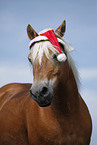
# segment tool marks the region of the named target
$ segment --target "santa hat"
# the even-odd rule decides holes
[[[65,48],[65,42],[61,40],[63,39],[61,39],[56,37],[55,33],[54,35],[54,30],[52,29],[50,30],[48,30],[43,33],[44,32],[39,33],[39,36],[36,37],[32,40],[31,41],[29,45],[30,50],[32,46],[32,45],[36,43],[37,42],[46,41],[44,40],[49,40],[51,43],[55,48],[58,52],[59,53],[57,57],[57,60],[60,62],[62,62],[66,60],[67,59],[66,55],[62,52],[59,42],[64,46],[64,50]]]

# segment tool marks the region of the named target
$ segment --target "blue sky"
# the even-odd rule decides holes
[[[48,0],[50,1],[43,0],[39,1],[29,0],[30,1],[24,0],[0,0],[0,87],[8,83],[15,82],[32,82],[32,70],[27,59],[29,52],[28,48],[29,40],[26,31],[27,24],[31,24],[34,29],[38,32],[46,28],[52,28],[56,29],[62,22],[65,18],[67,25],[65,37],[72,45],[76,50],[71,54],[76,63],[80,75],[81,85],[80,91],[82,95],[88,106],[92,116],[93,122],[93,133],[92,138],[91,145],[96,145],[97,131],[97,116],[96,112],[97,94],[97,1],[95,0]]]

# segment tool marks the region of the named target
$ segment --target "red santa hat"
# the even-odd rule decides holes
[[[63,53],[59,43],[60,41],[61,45],[62,43],[65,49],[65,42],[61,40],[63,39],[61,39],[56,37],[55,33],[54,35],[54,30],[52,29],[50,30],[48,30],[43,33],[44,32],[40,32],[39,34],[40,35],[36,37],[32,40],[31,41],[29,45],[30,50],[32,46],[32,45],[37,42],[40,42],[44,40],[45,42],[45,40],[49,40],[51,43],[59,53],[58,57],[57,55],[57,60],[61,62],[65,61],[67,58],[65,54]]]

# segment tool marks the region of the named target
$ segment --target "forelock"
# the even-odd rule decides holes
[[[48,41],[45,41],[41,42],[35,43],[31,49],[32,61],[34,64],[37,59],[39,61],[39,65],[41,65],[42,61],[42,59],[45,53],[45,55],[50,61],[51,59],[51,57],[49,51],[50,49],[53,53],[57,53],[57,51],[52,44]]]

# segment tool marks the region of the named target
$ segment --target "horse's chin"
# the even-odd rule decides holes
[[[37,99],[35,100],[37,104],[41,107],[46,107],[50,106],[52,101],[48,100],[50,101],[46,100],[42,101],[39,99]]]
[[[32,95],[31,94],[31,98],[41,107],[47,107],[51,105],[52,101],[52,95],[49,95],[48,97],[44,98],[44,97],[39,98],[41,97],[36,97]]]
[[[51,102],[47,103],[39,103],[37,102],[40,107],[47,107],[51,105]]]

